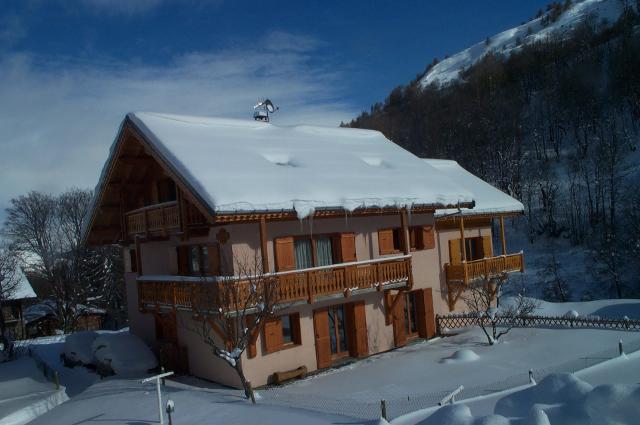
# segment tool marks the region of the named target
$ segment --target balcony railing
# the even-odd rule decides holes
[[[411,255],[356,262],[291,271],[265,274],[258,279],[274,279],[276,303],[314,302],[318,299],[336,296],[350,296],[352,292],[364,290],[382,290],[390,287],[395,288],[406,286],[411,272]],[[215,285],[221,280],[234,280],[239,287],[240,292],[247,290],[251,284],[255,284],[255,278],[164,276],[140,276],[137,283],[139,303],[140,307],[173,307],[187,309],[202,305],[202,300],[196,298],[207,292],[203,285]]]
[[[487,258],[476,260],[463,262],[459,264],[445,264],[446,277],[448,282],[460,282],[467,284],[477,279],[492,278],[498,277],[507,273],[524,271],[524,255],[521,251],[520,253]]]
[[[180,219],[181,213],[177,201],[172,201],[149,206],[130,211],[125,214],[128,235],[133,236],[143,234],[166,234],[180,230]],[[187,225],[198,225],[206,222],[204,217],[192,204],[184,202],[185,209],[184,216]]]

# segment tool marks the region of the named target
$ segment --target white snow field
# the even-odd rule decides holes
[[[139,337],[128,332],[105,332],[99,334],[93,341],[91,345],[91,351],[92,351],[97,363],[103,364],[111,368],[116,375],[123,376],[138,376],[143,375],[158,365],[157,360],[154,354]]]
[[[640,416],[640,352],[617,357],[618,341],[622,339],[626,348],[640,347],[640,333],[605,330],[570,329],[516,328],[492,346],[488,346],[480,329],[468,328],[453,336],[414,344],[278,387],[257,390],[258,405],[252,405],[243,398],[241,391],[221,387],[190,377],[168,382],[163,391],[164,401],[170,398],[176,402],[175,424],[219,423],[230,424],[262,423],[271,424],[377,423],[381,399],[387,400],[392,424],[491,425],[564,424],[637,424]],[[33,351],[58,371],[71,399],[35,420],[33,424],[157,424],[157,404],[154,385],[140,383],[139,379],[115,376],[102,380],[84,367],[64,368],[59,358],[64,342],[63,336],[29,342]],[[604,300],[596,302],[563,304],[542,303],[541,310],[554,315],[574,310],[581,315],[592,315],[600,311],[601,316],[638,316],[637,300]],[[437,401],[460,385],[464,385],[455,407],[437,408]],[[403,411],[394,408],[394,401],[408,399],[420,402]],[[532,368],[539,384],[532,387],[528,382],[528,370]],[[549,373],[579,371],[572,375]],[[354,411],[363,407],[369,411]]]
[[[68,400],[64,387],[57,389],[54,384],[46,380],[33,359],[29,357],[24,357],[16,360],[0,364],[0,425],[18,425],[25,424],[56,406]]]
[[[554,22],[546,26],[541,25],[542,18],[534,19],[522,25],[512,28],[490,37],[489,43],[482,41],[443,60],[434,66],[418,81],[422,88],[432,84],[445,85],[455,81],[459,78],[461,72],[477,62],[486,55],[492,52],[507,57],[513,52],[519,50],[518,39],[524,44],[531,43],[553,37],[562,37],[573,29],[588,16],[594,16],[597,24],[605,20],[610,23],[615,22],[620,16],[623,10],[624,2],[619,0],[574,0],[573,5]],[[633,2],[628,2],[629,6],[634,7]]]

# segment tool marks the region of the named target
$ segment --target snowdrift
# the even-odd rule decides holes
[[[99,366],[111,371],[118,375],[133,376],[147,373],[150,369],[154,369],[158,365],[156,357],[141,339],[131,333],[125,332],[99,334],[92,344],[92,350]]]

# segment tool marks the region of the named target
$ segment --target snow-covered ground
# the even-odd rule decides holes
[[[621,412],[615,425],[634,424],[625,418],[636,413],[640,400],[640,352],[616,358],[619,338],[625,341],[625,347],[640,347],[640,333],[608,330],[515,328],[494,346],[488,346],[480,329],[469,328],[454,336],[416,343],[276,388],[257,390],[258,405],[247,403],[240,391],[221,387],[192,378],[169,381],[163,391],[164,400],[171,398],[176,403],[175,424],[197,424],[213,421],[228,424],[240,424],[256,422],[278,424],[291,423],[377,423],[352,417],[374,417],[378,414],[380,399],[388,400],[390,418],[414,410],[418,411],[392,420],[398,425],[446,423],[463,425],[486,424],[605,424],[601,416],[607,412],[613,417]],[[35,420],[34,424],[100,423],[105,424],[143,424],[157,422],[157,403],[153,384],[140,384],[140,379],[115,377],[100,380],[96,374],[82,367],[64,368],[59,358],[63,348],[64,336],[30,341],[33,351],[60,373],[62,384],[67,386],[71,399]],[[603,300],[594,302],[562,304],[541,303],[540,312],[557,316],[573,309],[581,315],[622,316],[637,317],[640,309],[638,300]],[[441,410],[434,406],[441,397],[461,385],[465,387],[458,399],[463,406]],[[409,399],[415,402],[415,408],[402,411],[394,403]],[[548,373],[574,371],[601,362],[605,362],[572,375],[554,375]],[[539,381],[537,388],[528,384],[529,368]],[[364,416],[359,412],[349,412],[351,408],[368,410]],[[541,403],[539,411],[530,412],[534,403]],[[583,422],[568,422],[569,417],[579,418]],[[558,396],[552,407],[549,399]],[[613,405],[615,412],[604,408]],[[0,375],[0,392],[4,376]]]
[[[24,424],[67,400],[64,388],[57,389],[54,384],[46,380],[33,359],[29,357],[24,357],[17,360],[0,364],[0,425],[19,425]]]

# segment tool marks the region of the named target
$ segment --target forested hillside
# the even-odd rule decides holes
[[[512,228],[513,245],[526,250],[528,267],[527,283],[547,299],[555,300],[640,295],[640,191],[640,155],[637,150],[640,137],[640,11],[640,1],[607,0],[617,3],[622,12],[614,23],[593,13],[585,14],[571,31],[521,43],[507,53],[491,49],[444,86],[435,82],[425,86],[422,75],[408,84],[394,89],[384,102],[376,104],[346,125],[380,130],[393,141],[421,157],[450,158],[525,203],[528,213]],[[553,4],[536,20],[548,23],[571,11],[575,5],[568,1],[563,4]]]

